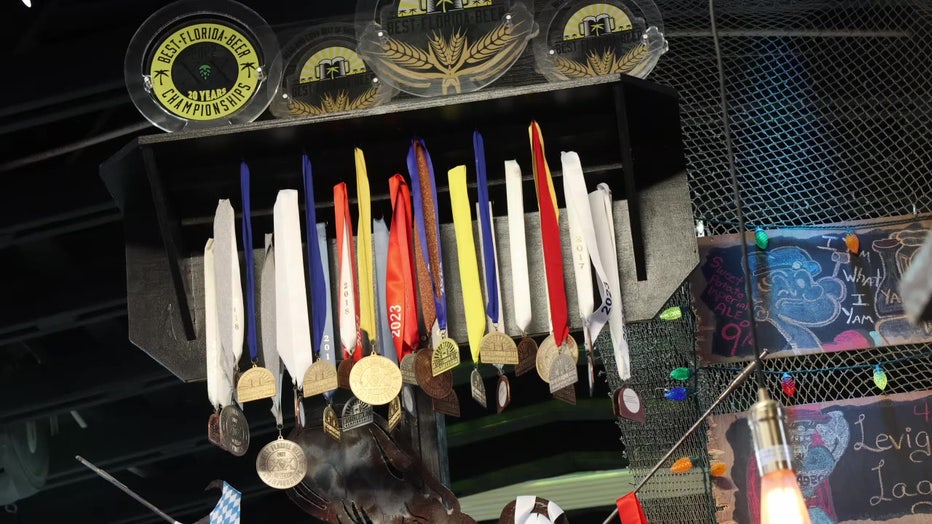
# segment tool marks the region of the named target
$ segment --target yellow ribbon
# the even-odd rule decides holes
[[[460,277],[470,352],[474,363],[479,364],[480,345],[486,329],[486,317],[478,268],[476,250],[473,236],[471,211],[466,183],[466,167],[461,165],[448,171],[450,195],[458,257]]]
[[[539,199],[539,192],[537,172],[537,163],[533,151],[533,138],[536,132],[539,139],[541,150],[544,160],[544,166],[546,173],[546,177],[549,187],[554,209],[559,220],[559,209],[557,205],[556,197],[549,165],[546,161],[544,142],[540,127],[536,121],[532,121],[528,129],[531,145],[533,177],[535,185],[535,189]]]
[[[359,290],[360,312],[360,329],[366,333],[370,342],[374,342],[376,335],[374,292],[371,206],[370,192],[364,155],[361,149],[355,148],[355,159],[357,190],[357,200],[359,211],[359,219],[357,227],[357,269]]]

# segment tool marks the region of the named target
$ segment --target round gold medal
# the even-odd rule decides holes
[[[361,400],[371,405],[383,405],[387,404],[397,397],[402,387],[402,376],[398,366],[388,358],[377,355],[369,355],[362,359],[353,366],[349,379],[352,392]]]

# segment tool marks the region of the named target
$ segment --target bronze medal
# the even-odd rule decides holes
[[[388,358],[373,354],[363,358],[353,366],[349,378],[351,389],[357,398],[370,405],[383,405],[387,404],[397,397],[402,387],[402,377],[398,366]]]
[[[471,373],[470,378],[471,392],[472,398],[476,400],[483,408],[487,408],[487,397],[483,379],[477,367]]]
[[[344,432],[359,428],[372,423],[373,421],[373,410],[370,405],[356,398],[351,398],[345,405],[342,413],[341,422],[342,431]]]
[[[244,415],[240,408],[234,403],[224,406],[220,413],[220,435],[223,447],[235,456],[243,456],[248,449],[250,442],[250,436],[249,427]]]
[[[520,376],[535,368],[536,362],[536,355],[538,351],[538,347],[536,342],[531,338],[526,336],[521,339],[517,346],[518,356],[519,363],[516,365],[515,372],[516,376]]]
[[[432,406],[434,411],[447,415],[456,417],[460,417],[460,404],[455,391],[451,389],[450,393],[442,399],[432,399]]]
[[[338,386],[343,389],[351,390],[349,378],[354,364],[354,362],[351,356],[341,361],[338,367]]]
[[[207,434],[209,442],[210,442],[220,448],[226,450],[222,440],[220,428],[220,414],[216,412],[210,415],[208,423],[208,430]]]
[[[323,422],[324,432],[333,439],[338,442],[341,440],[341,424],[339,419],[330,405],[325,407],[323,414]]]
[[[510,394],[510,383],[505,375],[500,375],[497,387],[497,393],[496,397],[497,403],[497,413],[501,413],[510,403],[511,399]]]
[[[429,349],[422,349],[417,353],[416,368],[416,375],[417,381],[421,388],[431,397],[437,399],[441,399],[447,396],[452,389],[452,372],[446,372],[434,377],[431,364],[433,351]]]
[[[566,387],[573,386],[578,380],[578,374],[576,366],[571,357],[565,354],[558,354],[551,364],[549,372],[549,387],[551,394]]]
[[[455,341],[449,338],[443,338],[435,347],[432,354],[432,374],[436,376],[453,369],[460,363],[459,347]]]
[[[237,397],[239,401],[244,403],[262,399],[274,397],[276,394],[276,379],[268,369],[258,366],[254,364],[252,368],[242,373],[237,383]]]
[[[483,363],[516,365],[519,364],[519,358],[518,349],[513,339],[505,333],[498,331],[491,331],[482,338],[480,345],[480,358]]]
[[[575,386],[569,386],[553,393],[553,397],[564,402],[572,405],[576,405],[576,401]]]
[[[402,376],[403,383],[408,384],[416,385],[417,383],[416,375],[415,371],[416,353],[409,353],[408,355],[404,356],[400,364],[400,368]]]
[[[401,400],[400,396],[396,396],[389,404],[388,411],[388,422],[389,432],[392,432],[401,422],[403,418],[403,414],[401,404]]]
[[[301,446],[291,441],[279,437],[278,439],[267,444],[260,450],[256,460],[256,468],[258,475],[263,482],[274,489],[289,489],[300,483],[304,478],[307,472],[307,459]]]
[[[328,361],[322,359],[318,359],[309,367],[304,376],[303,381],[303,394],[305,398],[320,394],[337,389],[339,386],[339,380],[336,368]]]

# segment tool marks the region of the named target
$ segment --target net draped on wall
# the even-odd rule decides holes
[[[748,228],[779,229],[932,212],[932,10],[927,0],[715,0],[731,118],[737,171]],[[663,15],[670,51],[663,57],[650,79],[676,88],[681,98],[681,116],[694,214],[710,236],[738,231],[724,139],[718,80],[707,2],[692,0],[655,0]],[[663,399],[663,388],[675,386],[668,373],[677,366],[694,365],[695,326],[686,285],[669,302],[684,307],[685,317],[674,324],[657,320],[628,326],[635,379],[627,383],[642,395],[648,414],[647,425],[618,419],[634,477],[644,474],[676,441],[739,372],[741,365],[719,365],[699,368],[690,386],[698,393],[683,403]],[[889,379],[888,394],[932,388],[932,345],[922,344],[782,358],[765,363],[766,384],[784,404],[802,404],[876,395],[869,368],[882,359]],[[676,477],[665,468],[640,491],[651,523],[716,522],[709,479],[699,471]],[[756,388],[752,379],[718,408],[719,412],[744,412],[756,399]],[[676,455],[706,459],[705,431],[698,431]],[[798,392],[791,400],[780,394],[779,377],[788,370],[797,380]],[[602,338],[600,348],[613,389],[619,387],[610,350]]]

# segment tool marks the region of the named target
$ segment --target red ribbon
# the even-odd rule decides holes
[[[551,320],[555,342],[559,348],[569,333],[568,318],[568,311],[564,280],[563,260],[558,217],[549,169],[544,154],[543,141],[540,129],[536,122],[532,122],[530,131],[533,154],[533,171],[540,213],[542,242],[547,281]]]
[[[349,256],[351,263],[351,267],[355,267],[354,263],[356,259],[353,232],[346,187],[346,184],[342,182],[334,186],[334,204],[338,261],[338,272],[342,266],[342,256]],[[351,270],[352,275],[353,299],[355,307],[354,313],[355,317],[356,333],[355,349],[352,356],[354,361],[359,361],[363,356],[363,350],[361,342],[361,332],[359,328],[360,314],[357,292],[358,286],[358,279],[355,271]],[[350,358],[347,341],[341,340],[344,360]],[[348,247],[344,245],[344,230],[349,243]],[[341,306],[339,312],[341,316],[345,314]],[[348,249],[348,254],[344,255],[344,249]]]
[[[631,492],[616,500],[616,504],[621,524],[649,524],[642,507],[635,493]]]
[[[419,340],[415,284],[416,286],[413,247],[413,223],[409,189],[403,177],[397,174],[389,179],[392,205],[392,219],[389,240],[386,285],[386,298],[389,326],[399,362],[418,347]]]

